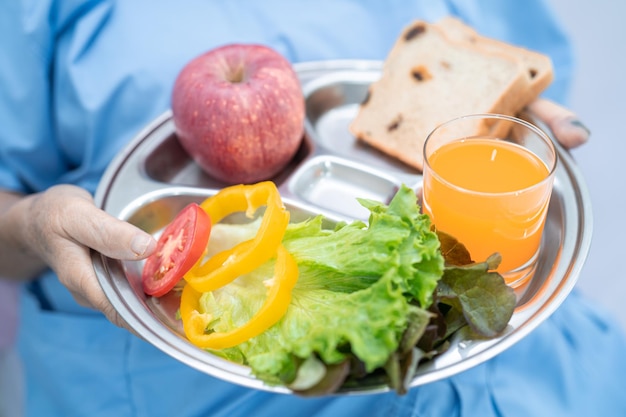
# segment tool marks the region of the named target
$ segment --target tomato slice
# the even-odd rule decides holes
[[[190,203],[166,226],[158,241],[156,251],[147,259],[143,269],[142,276],[143,289],[146,294],[158,297],[165,295],[181,280],[186,272],[191,269],[204,253],[209,239],[212,223],[209,215],[196,203]]]

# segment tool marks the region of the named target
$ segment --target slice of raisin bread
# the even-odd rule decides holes
[[[527,73],[519,61],[510,54],[479,47],[470,42],[461,42],[451,39],[441,27],[422,21],[417,21],[403,30],[384,63],[380,79],[371,85],[366,99],[361,105],[357,115],[350,126],[351,133],[360,140],[419,170],[423,167],[423,145],[427,136],[438,124],[459,116],[475,113],[512,113],[520,110],[520,95],[524,95],[528,87]],[[477,126],[480,131],[484,126]]]

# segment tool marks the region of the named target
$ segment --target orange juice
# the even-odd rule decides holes
[[[493,253],[498,252],[503,256],[498,272],[512,271],[523,267],[536,259],[539,247],[552,185],[551,171],[542,160],[526,148],[506,141],[484,138],[473,138],[451,141],[440,146],[429,155],[424,171],[423,200],[423,209],[431,218],[437,229],[452,235],[465,245],[476,262],[484,261]]]

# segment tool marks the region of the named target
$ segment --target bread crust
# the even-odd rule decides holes
[[[520,97],[520,101],[526,104],[535,99],[553,82],[554,75],[552,61],[547,55],[491,38],[486,37],[481,35],[472,28],[456,17],[446,16],[434,24],[443,29],[449,38],[454,41],[470,43],[487,50],[500,52],[510,55],[512,59],[517,59],[522,68],[526,72],[528,84],[527,94]]]

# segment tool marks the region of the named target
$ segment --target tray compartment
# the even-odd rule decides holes
[[[330,157],[319,157],[311,160],[296,173],[290,183],[291,192],[299,198],[313,205],[348,217],[366,220],[370,212],[358,203],[357,198],[371,199],[388,203],[398,189],[398,184],[393,180],[362,168],[348,161]]]
[[[306,128],[310,137],[320,148],[324,152],[344,157],[390,173],[396,173],[402,175],[418,175],[419,171],[404,164],[354,137],[349,130],[349,126],[359,110],[359,105],[367,96],[370,83],[377,78],[378,72],[369,72],[341,71],[317,78],[304,86],[306,105]]]

